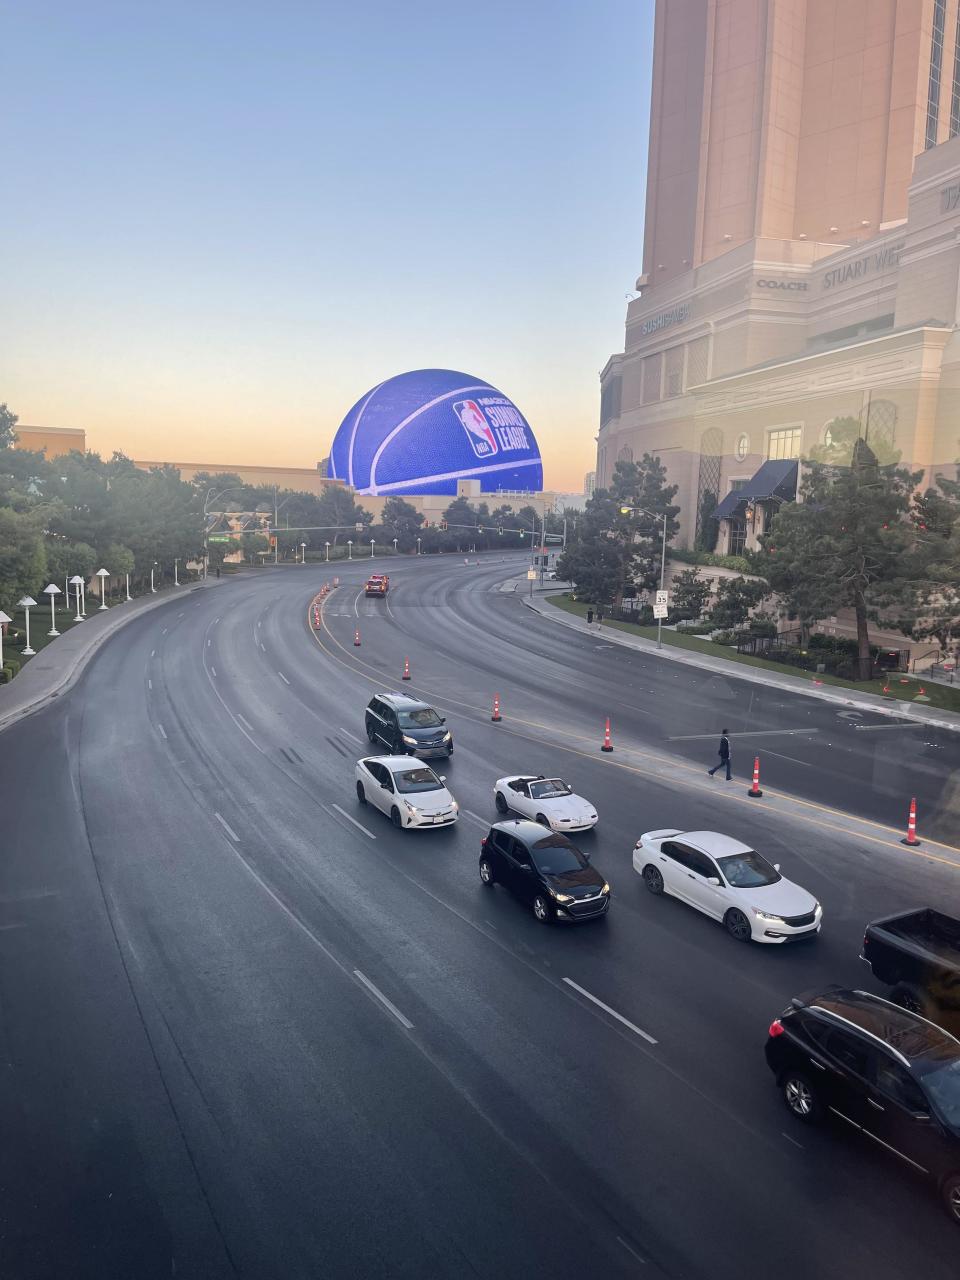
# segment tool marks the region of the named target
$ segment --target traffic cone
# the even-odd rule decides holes
[[[753,776],[752,785],[747,794],[752,797],[757,798],[762,797],[763,793],[759,785],[759,756],[755,756],[753,771]]]
[[[493,711],[490,719],[494,722],[498,722],[502,720],[502,717],[500,711],[500,705],[499,694],[494,694]]]
[[[318,629],[320,626],[320,612],[319,607],[315,606],[314,609],[314,627]]]
[[[411,678],[408,658],[404,658],[404,664],[403,673],[401,679],[408,682]]]
[[[355,630],[354,646],[358,648],[361,644],[360,633],[359,628]]]
[[[601,751],[609,753],[613,751],[611,740],[610,727],[610,719],[608,716],[605,721],[604,737]]]
[[[901,841],[904,845],[911,846],[916,846],[921,844],[916,835],[916,800],[914,796],[911,800],[908,819],[907,834]]]

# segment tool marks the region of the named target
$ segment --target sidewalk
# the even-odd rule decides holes
[[[920,721],[934,728],[960,732],[960,714],[907,702],[892,702],[873,694],[856,692],[826,686],[816,687],[801,677],[771,672],[744,664],[725,662],[721,659],[666,645],[658,650],[655,641],[627,634],[613,627],[601,628],[564,611],[535,595],[521,597],[522,604],[550,621],[602,639],[604,643],[631,648],[671,661],[711,671],[717,674],[837,704],[894,718]]]
[[[38,652],[9,684],[0,686],[0,732],[43,706],[70,688],[102,644],[125,624],[144,613],[177,600],[185,600],[193,591],[210,589],[223,583],[215,578],[186,586],[165,588],[152,595],[148,594],[112,607],[104,613],[92,612],[83,624],[75,626]]]

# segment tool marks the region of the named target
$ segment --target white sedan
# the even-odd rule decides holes
[[[794,939],[817,936],[821,927],[822,907],[812,894],[780,875],[779,864],[772,864],[748,846],[731,837],[712,831],[683,832],[672,828],[645,832],[633,848],[633,869],[641,875],[648,890],[655,895],[669,893],[722,923],[736,940],[780,944]]]
[[[370,803],[387,814],[397,828],[449,826],[459,819],[459,805],[445,786],[445,776],[437,775],[429,766],[405,756],[382,756],[363,758],[356,763],[356,793],[360,804]]]
[[[494,784],[495,802],[498,812],[505,814],[511,811],[532,819],[555,831],[580,831],[589,829],[597,825],[598,817],[595,807],[582,797],[573,793],[572,788],[562,779],[540,776],[519,775],[501,778]]]

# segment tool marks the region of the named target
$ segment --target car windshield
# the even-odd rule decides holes
[[[538,871],[545,875],[559,875],[580,870],[588,865],[587,859],[574,845],[561,836],[554,836],[538,841],[531,850],[533,860]]]
[[[923,1085],[938,1114],[951,1128],[960,1129],[960,1059],[956,1059],[948,1063],[924,1074],[922,1078]]]
[[[438,776],[429,767],[422,767],[395,774],[394,779],[399,793],[421,792],[442,789],[443,784]]]
[[[754,888],[776,883],[782,878],[772,865],[756,852],[749,851],[717,859],[720,869],[730,886],[740,888]]]
[[[437,712],[430,708],[422,708],[408,711],[400,711],[398,715],[399,723],[402,728],[427,728],[439,726],[442,722]]]
[[[533,781],[529,785],[529,793],[531,798],[537,800],[557,798],[571,794],[572,790],[565,782],[559,779]]]

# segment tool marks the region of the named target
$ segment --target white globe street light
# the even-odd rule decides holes
[[[326,562],[329,562],[329,558],[330,542],[326,540],[325,544],[326,554],[325,556]]]
[[[107,606],[105,600],[106,580],[110,575],[106,569],[102,568],[96,572],[96,576],[100,579],[100,593],[101,603],[99,607],[100,611],[107,610]]]
[[[417,555],[419,556],[421,553],[421,537],[418,536],[416,540],[417,544]]]
[[[371,559],[374,555],[374,547],[375,539],[371,538],[370,542],[371,546]]]
[[[32,597],[24,596],[18,603],[18,607],[23,608],[25,616],[26,646],[22,651],[25,656],[32,656],[36,652],[31,648],[30,641],[30,609],[36,607],[37,603]]]
[[[348,540],[348,559],[352,561],[352,548],[353,542],[352,540]]]
[[[75,624],[85,620],[81,612],[81,590],[83,586],[84,580],[80,575],[75,575],[69,580],[69,584],[74,587],[76,602],[76,615],[74,619]],[[68,606],[69,604],[69,595],[68,597]]]
[[[179,587],[178,573],[178,569],[179,559],[175,557],[174,564],[174,585]]]
[[[301,550],[301,563],[305,565],[305,553],[307,545],[306,542],[301,542],[300,546]]]
[[[47,635],[54,638],[60,634],[55,625],[55,599],[56,595],[62,594],[59,587],[52,583],[44,588],[44,593],[49,596],[51,607],[51,628]]]
[[[154,577],[157,561],[154,561],[150,571],[150,587],[151,593],[156,593],[156,588],[154,584]]]
[[[125,575],[126,593],[126,599],[129,603],[132,599],[130,592],[130,576],[128,571]]]
[[[395,536],[392,541],[394,546],[395,554],[397,553],[398,545],[398,540]]]
[[[0,666],[2,666],[3,656],[3,629],[4,625],[14,621],[4,612],[0,610]]]

